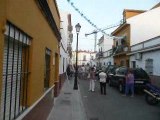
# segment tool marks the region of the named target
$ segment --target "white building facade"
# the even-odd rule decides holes
[[[127,19],[128,20],[126,20],[129,25],[130,23],[130,29],[131,27],[130,34],[130,41],[131,39],[130,43],[131,47],[133,45],[144,41],[155,37],[160,35],[160,21],[159,23],[160,16],[160,6],[158,7],[157,5],[157,8],[151,9],[145,12],[140,14]]]
[[[113,42],[113,38],[108,36],[104,36],[106,35],[102,36],[99,40],[98,47],[99,50],[97,54],[96,55],[96,65],[101,67],[104,66],[110,65],[112,64],[113,66],[113,55],[112,55],[113,53],[112,48]]]
[[[135,16],[127,19],[127,22],[130,26],[130,39],[131,53],[127,54],[130,56],[130,67],[132,68],[139,67],[144,69],[150,76],[153,83],[160,86],[160,65],[159,61],[160,51],[160,21],[159,23],[160,15],[160,7],[159,5],[145,12]]]
[[[72,44],[73,38],[72,29],[71,18],[71,14],[70,14],[66,12],[62,12],[60,13],[61,19],[61,29],[60,29],[62,40],[61,38],[60,49],[60,55],[59,64],[59,68],[60,80],[62,77],[62,80],[64,80],[66,73],[66,71],[68,64],[71,64],[72,50]]]
[[[89,64],[91,66],[96,65],[95,61],[94,61],[96,54],[96,52],[83,50],[79,50],[78,53],[78,60],[77,64],[80,65],[85,65]],[[74,51],[71,53],[73,54],[72,59],[72,63],[75,64],[76,62],[76,52]]]
[[[160,54],[160,36],[158,36],[140,43],[136,44],[132,46],[131,47],[131,53],[127,54],[130,56],[130,64],[131,68],[139,67],[143,69],[151,76],[152,80],[152,82],[156,84],[157,85],[159,84],[160,86],[160,64],[159,60],[160,60],[159,58]]]

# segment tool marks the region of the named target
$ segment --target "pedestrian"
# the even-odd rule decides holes
[[[90,70],[90,74],[89,83],[89,91],[90,91],[94,92],[95,90],[95,74],[93,66]]]
[[[85,79],[87,79],[89,75],[90,66],[87,62],[87,65],[85,67]]]
[[[82,76],[83,81],[85,78],[85,68],[83,64],[81,68]]]
[[[106,82],[107,76],[105,72],[101,70],[100,71],[99,76],[100,84],[100,88],[101,94],[107,95],[106,94]]]
[[[69,81],[71,73],[70,65],[68,65],[67,68],[66,72],[67,70],[67,75]]]
[[[131,92],[131,97],[134,97],[134,78],[133,71],[130,69],[128,69],[128,71],[126,75],[126,79],[125,90],[125,96],[127,96],[130,90]]]

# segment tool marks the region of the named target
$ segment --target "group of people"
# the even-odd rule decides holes
[[[91,68],[89,64],[86,65],[83,65],[78,67],[78,73],[79,79],[88,80],[89,80],[89,91],[95,92],[93,91],[95,91],[95,82],[97,79],[97,78],[99,79],[100,87],[100,93],[104,95],[106,95],[106,87],[107,79],[107,75],[104,71],[100,70],[99,71],[97,76],[96,71],[96,67],[95,65],[92,67]],[[133,73],[131,69],[128,69],[128,70],[126,74],[125,81],[125,92],[124,96],[126,96],[130,93],[128,92],[131,91],[131,95],[133,98],[134,94],[134,77]],[[70,76],[72,74],[71,70],[74,68],[72,66],[68,66],[67,71],[67,72]]]
[[[95,82],[97,78],[96,75],[96,69],[95,65],[92,67],[91,68],[88,64],[86,68],[88,69],[85,69],[85,66],[82,66],[81,69],[83,70],[84,68],[84,70],[80,76],[82,76],[83,79],[88,79],[89,81],[89,91],[90,91],[94,92],[95,90]],[[100,82],[101,95],[102,94],[106,95],[106,82],[107,76],[105,72],[101,71],[100,72],[98,76],[100,77],[98,77]]]

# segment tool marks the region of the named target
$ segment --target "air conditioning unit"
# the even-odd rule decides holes
[[[136,61],[137,60],[141,60],[142,58],[142,54],[140,53],[136,53],[135,56]]]

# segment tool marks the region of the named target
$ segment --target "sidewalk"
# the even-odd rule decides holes
[[[48,117],[48,120],[87,120],[86,114],[84,108],[80,92],[79,88],[78,90],[73,90],[73,87],[74,79],[70,79],[72,80],[65,80],[65,81],[61,90],[60,95],[56,98],[54,107],[52,109]]]

